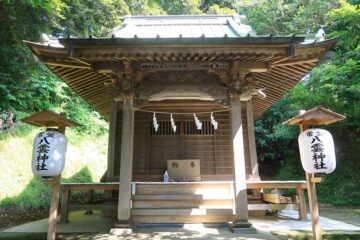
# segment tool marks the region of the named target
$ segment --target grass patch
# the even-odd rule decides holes
[[[0,207],[14,207],[22,209],[33,208],[41,208],[49,206],[50,192],[50,188],[43,183],[41,178],[34,176],[31,170],[31,159],[33,140],[36,134],[43,129],[35,128],[37,129],[27,129],[25,134],[23,130],[18,133],[10,133],[5,136],[3,135],[0,140],[0,183]],[[107,160],[107,134],[96,136],[80,134],[76,131],[69,128],[66,131],[68,143],[65,166],[62,176],[62,182],[98,182],[106,170]],[[82,192],[74,192],[71,198],[78,198]]]
[[[322,231],[322,239],[325,240],[356,240],[360,239],[360,231]],[[272,232],[272,233],[278,236],[280,236],[289,240],[311,240],[313,239],[312,234],[312,232],[308,231],[304,231],[296,230],[298,231],[292,230],[294,231],[290,231]]]

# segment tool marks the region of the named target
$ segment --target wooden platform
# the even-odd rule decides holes
[[[172,183],[154,182],[132,182],[132,200],[131,221],[136,224],[147,223],[218,223],[234,221],[234,204],[233,181],[212,181],[210,182],[176,182]],[[254,189],[259,190],[263,188],[292,188],[297,189],[299,202],[295,203],[285,203],[275,204],[262,202],[261,196],[258,191],[253,191],[254,194],[248,194],[248,211],[280,210],[286,208],[299,208],[299,219],[306,217],[306,208],[303,190],[306,186],[305,181],[247,181],[248,189]],[[119,182],[113,182],[109,183],[67,183],[60,185],[63,192],[61,215],[61,221],[68,222],[69,200],[71,190],[87,190],[89,202],[85,205],[70,205],[70,210],[83,208],[84,210],[95,209],[117,212],[117,204],[93,204],[92,199],[93,191],[97,189],[118,191],[119,187]]]

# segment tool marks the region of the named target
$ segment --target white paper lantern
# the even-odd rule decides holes
[[[67,146],[67,142],[66,138],[63,134],[56,131],[52,129],[48,129],[45,131],[40,133],[35,137],[34,141],[32,159],[32,172],[36,175],[44,177],[48,177],[60,175],[63,170],[65,162],[65,157]]]
[[[334,144],[332,136],[328,131],[321,129],[316,128],[314,129],[309,129],[301,133],[298,138],[299,147],[302,165],[304,169],[307,173],[324,173],[328,174],[334,171],[336,167],[336,160]]]

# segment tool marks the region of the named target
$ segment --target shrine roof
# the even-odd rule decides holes
[[[143,38],[154,38],[158,37],[163,38],[176,38],[180,36],[187,38],[197,38],[203,36],[213,38],[218,38],[226,36],[229,37],[244,37],[252,32],[252,28],[248,25],[242,23],[241,20],[244,16],[236,15],[204,15],[200,16],[186,15],[175,15],[171,16],[140,16],[126,17],[124,20],[124,25],[116,28],[111,31],[115,38],[132,38],[136,37]]]
[[[306,40],[304,36],[289,35],[285,36],[258,36],[254,35],[250,26],[241,23],[242,17],[238,15],[206,15],[204,16],[138,16],[125,18],[123,26],[113,29],[109,37],[99,38],[92,36],[88,38],[76,38],[48,39],[40,43],[24,41],[34,54],[36,60],[45,64],[57,75],[99,112],[105,117],[109,116],[112,98],[109,94],[108,84],[112,81],[113,76],[101,70],[106,66],[123,71],[127,71],[123,64],[130,63],[137,84],[141,84],[141,77],[154,71],[161,71],[161,66],[172,68],[186,66],[185,72],[195,69],[218,74],[219,78],[226,78],[234,63],[251,64],[257,70],[252,73],[252,77],[265,92],[267,96],[265,99],[254,98],[254,117],[260,116],[287,91],[303,78],[326,54],[337,42],[338,38],[324,40],[319,42]],[[223,84],[228,85],[228,81],[223,79]]]
[[[301,113],[298,115],[284,122],[283,123],[283,124],[290,125],[325,125],[339,121],[343,120],[346,118],[345,116],[332,111],[321,106],[317,106],[317,107]]]
[[[67,118],[66,117],[56,113],[49,110],[45,110],[38,112],[24,118],[20,121],[36,126],[43,127],[53,127],[66,126],[64,127],[71,126],[79,126],[79,124]]]

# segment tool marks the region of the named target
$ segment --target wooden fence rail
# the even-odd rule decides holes
[[[87,193],[88,203],[82,206],[78,205],[71,206],[71,210],[80,209],[103,209],[104,207],[98,206],[92,203],[94,190],[119,190],[119,182],[108,182],[106,183],[65,183],[61,184],[61,191],[63,192],[61,206],[61,213],[60,222],[68,222],[69,216],[69,208],[71,191],[76,190],[84,190],[88,191]],[[276,189],[296,189],[298,197],[299,213],[299,220],[307,219],[307,209],[305,199],[304,189],[307,189],[306,181],[247,181],[247,189],[262,189],[267,188]],[[110,205],[104,208],[114,207],[112,208],[116,209],[116,205]],[[276,204],[271,204],[272,208],[277,209]],[[253,207],[249,206],[249,210],[254,210]],[[152,184],[163,184],[155,182]],[[196,182],[191,182],[187,184],[193,184]],[[232,181],[227,183],[232,184]],[[133,183],[136,185],[136,182]]]

